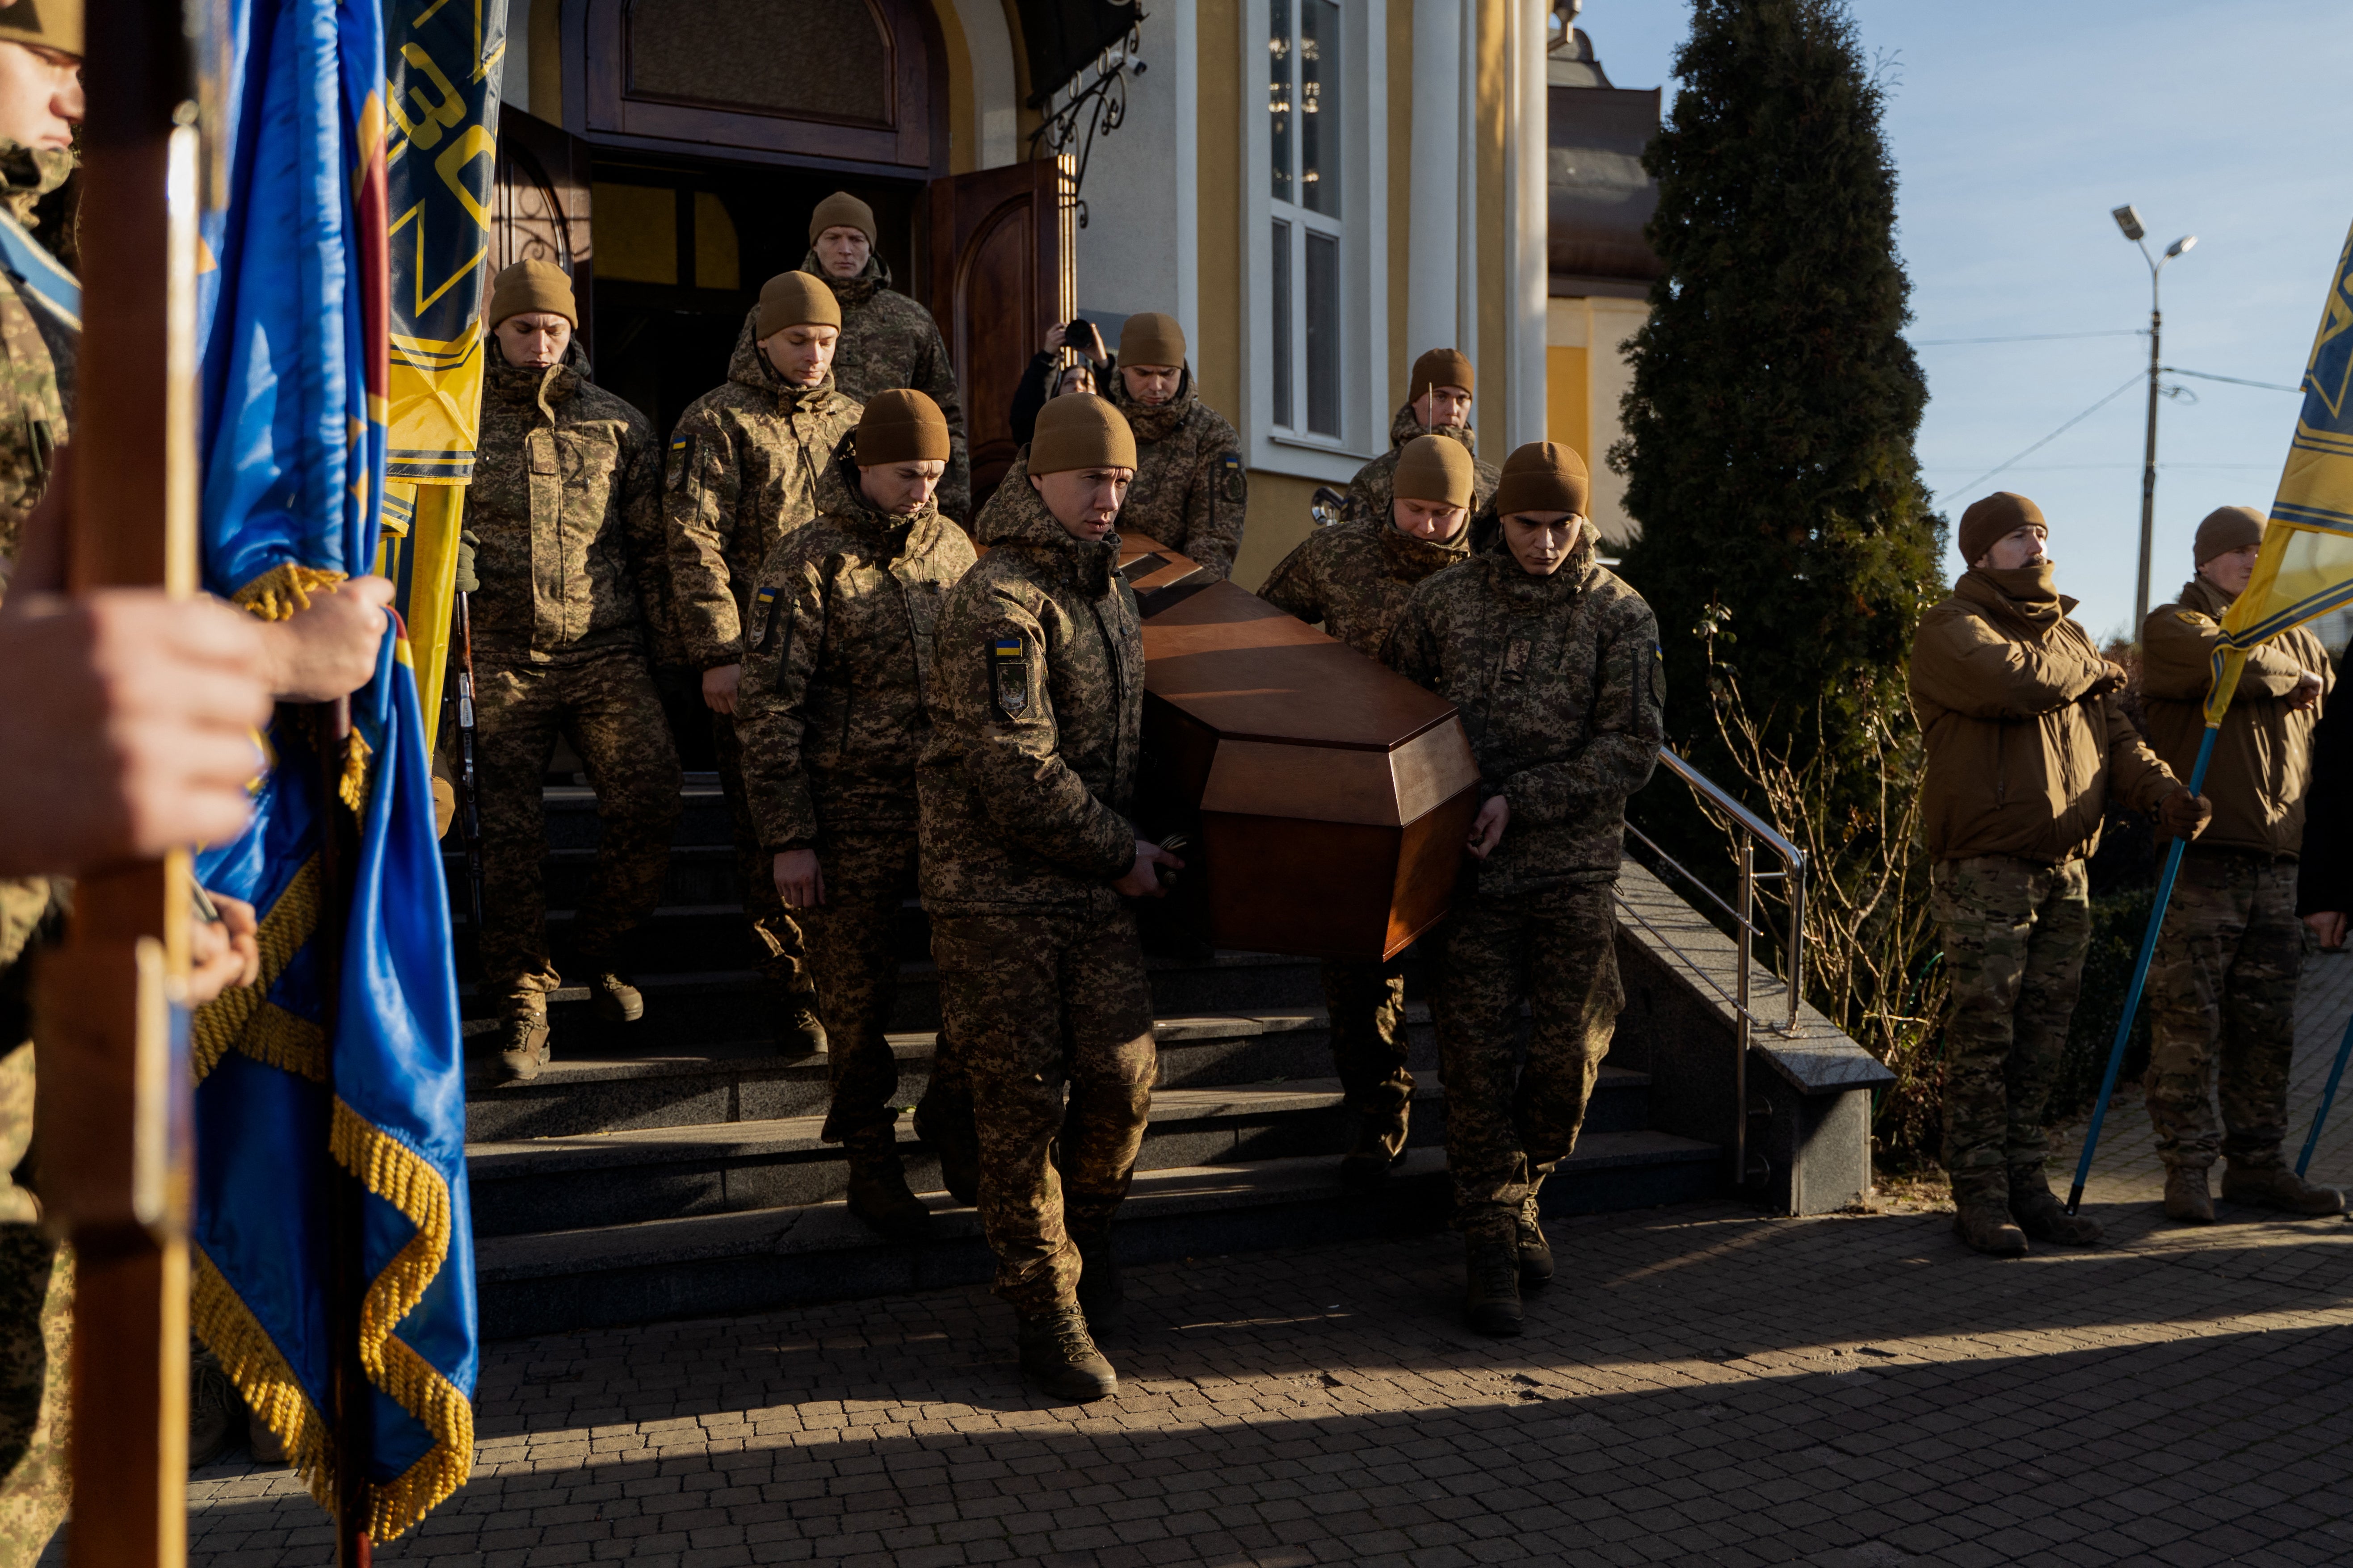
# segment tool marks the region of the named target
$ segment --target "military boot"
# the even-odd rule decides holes
[[[642,994],[627,976],[612,972],[601,972],[590,976],[588,988],[596,1014],[604,1022],[616,1025],[632,1023],[641,1019],[644,1010]]]
[[[1540,1223],[1537,1195],[1532,1191],[1524,1200],[1517,1216],[1516,1232],[1519,1279],[1524,1286],[1536,1286],[1547,1283],[1554,1275],[1554,1261],[1552,1252]]]
[[[2167,1172],[2163,1201],[2164,1212],[2168,1218],[2179,1223],[2205,1225],[2213,1223],[2216,1217],[2209,1187],[2208,1168],[2202,1165],[2168,1165]]]
[[[2027,1234],[2013,1219],[2000,1188],[1968,1192],[1956,1191],[1955,1231],[1970,1248],[1994,1257],[2023,1257],[2028,1250]]]
[[[778,1056],[792,1060],[828,1051],[828,1039],[818,1014],[817,994],[812,987],[790,990],[773,983],[766,987],[772,1028]]]
[[[548,1039],[549,1029],[544,1011],[521,1010],[510,1014],[503,1022],[498,1074],[501,1082],[527,1082],[534,1079],[551,1058]]]
[[[1354,1146],[1344,1155],[1338,1171],[1343,1185],[1358,1193],[1377,1193],[1384,1184],[1392,1166],[1401,1157],[1407,1137],[1407,1118],[1402,1106],[1395,1112],[1359,1115]]]
[[[1022,1314],[1018,1321],[1021,1371],[1054,1395],[1085,1403],[1115,1394],[1118,1382],[1114,1369],[1094,1344],[1080,1307],[1060,1306],[1039,1314]]]
[[[1522,1331],[1523,1315],[1520,1290],[1521,1262],[1515,1236],[1466,1237],[1466,1320],[1476,1331],[1497,1337],[1516,1337]]]
[[[1103,1334],[1117,1330],[1124,1319],[1124,1284],[1111,1232],[1107,1229],[1092,1237],[1072,1236],[1082,1258],[1082,1273],[1076,1289],[1078,1303],[1092,1333]]]
[[[187,1462],[191,1471],[214,1462],[232,1445],[244,1424],[245,1409],[229,1378],[210,1349],[198,1345],[191,1348],[189,1367],[188,1443]]]
[[[958,1105],[955,1096],[934,1097],[928,1089],[915,1108],[912,1127],[917,1139],[930,1145],[938,1157],[944,1189],[965,1206],[976,1206],[979,1183],[979,1163],[976,1134],[968,1105]]]
[[[2095,1221],[2068,1214],[2063,1202],[2051,1191],[2043,1167],[2039,1163],[2011,1166],[2009,1174],[2010,1211],[2018,1227],[2032,1239],[2071,1246],[2089,1246],[2099,1242],[2104,1231]]]
[[[2286,1165],[2244,1166],[2234,1161],[2226,1164],[2221,1195],[2228,1202],[2264,1207],[2300,1216],[2324,1216],[2345,1212],[2344,1195],[2337,1189],[2311,1184]]]
[[[847,1151],[849,1168],[848,1206],[852,1214],[886,1237],[898,1241],[920,1240],[930,1233],[931,1213],[911,1190],[895,1146],[864,1147],[853,1144]]]

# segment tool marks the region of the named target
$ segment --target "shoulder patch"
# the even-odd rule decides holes
[[[991,638],[988,661],[992,699],[1002,718],[1008,722],[1019,721],[1029,705],[1029,665],[1025,640],[1018,637]]]
[[[1220,472],[1219,478],[1225,500],[1238,503],[1246,500],[1246,478],[1240,454],[1229,449],[1219,459]]]
[[[690,437],[682,433],[674,435],[667,446],[667,470],[670,488],[681,489],[686,480],[691,452],[691,441]]]

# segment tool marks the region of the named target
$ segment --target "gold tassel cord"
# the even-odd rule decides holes
[[[331,590],[345,579],[345,574],[289,563],[280,563],[244,584],[233,595],[234,601],[262,619],[271,621],[285,620],[299,611],[309,607],[312,592]]]
[[[323,1082],[326,1078],[323,1035],[313,1023],[307,1026],[315,1043],[300,1049],[296,1032],[288,1026],[305,1023],[266,1001],[268,994],[301,947],[316,929],[320,908],[321,864],[315,853],[289,882],[259,925],[259,971],[252,985],[226,988],[217,998],[195,1009],[191,1022],[191,1057],[194,1079],[201,1083],[229,1048],[248,1049],[259,1058]],[[258,1027],[269,1029],[259,1049],[249,1049],[248,1042]],[[266,1012],[280,1012],[286,1023],[257,1024]],[[316,1063],[314,1069],[294,1065],[297,1061]]]
[[[274,1342],[199,1246],[192,1246],[192,1321],[196,1332],[216,1355],[248,1408],[280,1437],[291,1462],[322,1508],[332,1509],[331,1431]]]

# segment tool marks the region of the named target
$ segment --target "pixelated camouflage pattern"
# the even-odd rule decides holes
[[[1431,996],[1446,1095],[1446,1148],[1455,1199],[1452,1226],[1479,1240],[1512,1241],[1523,1203],[1574,1148],[1624,999],[1615,955],[1615,920],[1609,886],[1584,882],[1503,895],[1482,891],[1460,901],[1437,933]],[[1518,1017],[1525,1004],[1531,1025],[1524,1059],[1514,1062]]]
[[[24,526],[46,492],[55,449],[69,438],[78,335],[26,301],[11,277],[0,272],[0,598],[4,598],[20,544]],[[71,152],[34,150],[0,141],[0,195],[19,221],[30,226],[32,204],[64,183],[74,168]]]
[[[2068,616],[2076,601],[2056,595],[2046,570],[1969,570],[1952,594],[1925,615],[1907,668],[1910,697],[1926,740],[1922,840],[1937,861],[2005,855],[2054,865],[2095,851],[2111,790],[2126,805],[2147,815],[2180,784],[2145,743],[2113,698],[2088,695],[2108,668],[2088,634]]]
[[[1170,402],[1147,406],[1131,398],[1116,368],[1107,376],[1108,395],[1127,420],[1138,447],[1137,469],[1118,521],[1123,531],[1143,534],[1190,558],[1217,578],[1229,578],[1246,524],[1248,490],[1245,463],[1235,427],[1196,395],[1194,378],[1187,368]]]
[[[680,763],[644,656],[625,647],[556,663],[476,665],[477,745],[483,851],[484,922],[479,947],[488,994],[533,1006],[562,983],[549,950],[543,869],[547,848],[542,782],[559,733],[570,742],[597,797],[599,826],[595,862],[570,931],[570,957],[586,973],[629,968],[628,940],[659,904],[681,805]]]
[[[2049,1151],[2042,1116],[2073,1013],[2092,930],[2086,864],[2081,858],[2052,865],[2010,857],[1977,857],[1937,862],[1932,871],[1932,911],[1941,929],[1944,963],[1951,980],[1944,1089],[1945,1163],[1956,1194],[2008,1199],[2010,1170],[2040,1171]]]
[[[1560,884],[1614,882],[1621,860],[1625,803],[1651,776],[1663,736],[1664,679],[1654,617],[1646,603],[1626,584],[1596,563],[1590,531],[1551,577],[1532,577],[1502,550],[1478,552],[1425,580],[1413,591],[1385,652],[1389,667],[1457,706],[1480,767],[1482,802],[1502,793],[1511,815],[1499,845],[1475,870],[1478,889],[1501,896]]]
[[[742,888],[742,904],[753,944],[754,970],[765,980],[792,993],[807,990],[810,984],[805,937],[793,913],[786,908],[773,880],[773,851],[762,847],[744,782],[742,744],[733,718],[714,711],[710,714],[717,770],[729,816],[731,838]]]
[[[607,649],[641,650],[667,641],[666,547],[659,510],[661,459],[651,425],[638,409],[592,384],[587,358],[575,342],[562,363],[544,368],[511,366],[493,352],[485,372],[477,463],[466,506],[466,523],[478,539],[474,558],[480,586],[469,599],[476,660],[544,662]]]
[[[968,535],[931,505],[905,519],[882,513],[867,503],[848,455],[836,458],[820,483],[823,514],[781,540],[764,566],[752,602],[735,724],[741,744],[747,795],[761,847],[769,851],[807,847],[841,830],[900,833],[912,846],[917,819],[914,777],[920,749],[932,730],[927,702],[936,627],[947,591],[976,560]]]
[[[69,1497],[70,1359],[74,1273],[71,1248],[49,1240],[37,1225],[0,1224],[0,1568],[31,1568],[66,1516]]]
[[[1466,426],[1421,426],[1410,402],[1400,407],[1392,422],[1390,449],[1364,465],[1348,487],[1345,515],[1348,521],[1385,522],[1390,519],[1394,492],[1394,473],[1404,447],[1423,434],[1443,435],[1456,439],[1472,453],[1474,472],[1473,498],[1468,511],[1474,515],[1486,510],[1500,479],[1500,468],[1478,457],[1475,432]]]
[[[35,954],[61,933],[69,884],[58,879],[30,878],[0,879],[0,1224],[34,1222],[39,1215],[39,1205],[30,1186],[18,1183],[18,1167],[25,1160],[33,1137],[35,1098],[35,1054],[32,1043],[32,985]]]
[[[1407,1066],[1410,1047],[1406,1029],[1402,962],[1327,960],[1321,964],[1320,979],[1327,1007],[1334,1060],[1347,1108],[1358,1116],[1379,1122],[1392,1135],[1391,1152],[1403,1146],[1415,1079]]]
[[[2298,626],[2252,648],[2217,738],[2201,791],[2213,805],[2214,816],[2195,842],[2198,849],[2240,849],[2274,858],[2300,855],[2313,773],[2312,740],[2336,679],[2327,648],[2308,628]],[[2142,629],[2141,692],[2151,748],[2177,777],[2189,778],[2205,736],[2204,707],[2213,656],[2221,647],[2221,622],[2232,598],[2200,576],[2184,584],[2177,601],[2152,610]],[[2295,709],[2290,700],[2308,672],[2321,680],[2323,696],[2307,708]],[[2171,837],[2158,827],[2160,842]]]
[[[1067,532],[1026,482],[1000,486],[978,521],[978,535],[990,552],[949,591],[936,638],[931,734],[918,767],[924,904],[935,916],[1033,912],[1093,907],[1105,884],[1124,876],[1134,863],[1132,810],[1140,749],[1144,662],[1139,614],[1133,591],[1117,571],[1118,535],[1085,543]]]
[[[1277,566],[1257,595],[1371,658],[1379,658],[1414,587],[1422,580],[1469,557],[1469,520],[1451,541],[1428,542],[1401,531],[1385,515],[1381,521],[1354,521],[1314,530]]]
[[[830,830],[815,845],[823,881],[824,904],[797,913],[827,1031],[831,1099],[821,1139],[861,1149],[886,1147],[895,1140],[897,1061],[885,1035],[897,994],[900,956],[896,937],[902,904],[917,891],[917,847],[912,831]]]
[[[807,391],[786,385],[757,345],[756,310],[748,313],[730,362],[727,382],[689,405],[670,438],[665,503],[672,603],[681,658],[702,669],[741,661],[741,632],[754,584],[778,541],[818,514],[818,481],[839,444],[857,425],[864,405],[838,388],[838,370]]]
[[[944,1027],[956,1037],[973,1102],[979,1142],[979,1209],[985,1234],[998,1261],[994,1291],[1022,1314],[1073,1304],[1082,1266],[1075,1239],[1103,1236],[1128,1189],[1148,1118],[1155,1059],[1150,999],[1134,918],[1117,896],[1099,887],[1079,906],[1029,914],[935,917],[932,930]]]
[[[2277,1166],[2287,1127],[2287,1089],[2295,1040],[2295,1009],[2306,932],[2295,913],[2295,866],[2244,853],[2209,849],[2200,842],[2185,854],[2148,975],[2152,1049],[2143,1089],[2162,1159],[2168,1164],[2211,1167],[2219,1152],[2239,1169]],[[2214,1100],[2219,1077],[2221,1125],[2218,1130]]]
[[[942,511],[961,522],[973,515],[967,433],[955,367],[935,320],[923,305],[892,287],[892,275],[879,257],[871,257],[859,278],[844,281],[828,275],[811,247],[800,269],[822,279],[835,295],[843,319],[831,369],[843,394],[862,404],[882,391],[907,388],[925,393],[940,408],[949,427],[952,451],[936,496]]]

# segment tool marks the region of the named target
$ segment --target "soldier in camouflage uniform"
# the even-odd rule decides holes
[[[498,275],[487,318],[495,349],[487,364],[476,476],[469,501],[479,587],[472,596],[485,919],[480,946],[486,985],[502,1008],[501,1071],[512,1079],[534,1079],[549,1057],[545,996],[561,984],[549,952],[545,921],[543,773],[560,732],[573,743],[597,795],[600,826],[595,867],[580,903],[571,943],[599,1015],[614,1024],[637,1020],[644,1008],[623,960],[628,940],[659,903],[681,805],[681,772],[649,667],[648,627],[663,624],[659,455],[649,423],[633,407],[591,383],[585,353],[570,336],[576,313],[568,278],[545,261],[521,261]]]
[[[1138,446],[1138,472],[1121,518],[1122,528],[1182,552],[1219,579],[1230,577],[1247,519],[1247,479],[1238,435],[1229,422],[1198,398],[1180,324],[1166,313],[1145,312],[1129,317],[1123,329],[1117,369],[1110,376],[1110,399],[1122,412]]]
[[[2282,1160],[2297,986],[2306,935],[2295,911],[2297,864],[2312,775],[2312,738],[2334,676],[2326,649],[2309,630],[2298,627],[2260,645],[2249,655],[2215,743],[2205,786],[2217,809],[2211,826],[2184,855],[2148,978],[2153,1043],[2144,1091],[2168,1173],[2164,1210],[2178,1222],[2211,1223],[2207,1172],[2219,1153],[2227,1156],[2224,1198],[2309,1216],[2343,1212],[2341,1193],[2307,1183]],[[2264,527],[2263,514],[2249,507],[2224,507],[2203,520],[2193,542],[2195,574],[2174,603],[2153,610],[2143,627],[2143,692],[2152,747],[2178,774],[2189,772],[2205,734],[2203,710],[2222,617],[2254,570]],[[2213,1100],[2219,1068],[2222,1130],[2218,1135]]]
[[[1466,558],[1475,474],[1468,449],[1439,435],[1412,438],[1392,467],[1394,489],[1387,517],[1358,519],[1313,531],[1275,570],[1259,593],[1266,601],[1377,660],[1416,584]],[[1321,967],[1335,1066],[1356,1125],[1355,1143],[1340,1166],[1344,1182],[1364,1190],[1379,1185],[1405,1146],[1413,1086],[1405,1022],[1402,959],[1388,962],[1326,960]]]
[[[1082,394],[1053,400],[1040,414],[1023,479],[997,489],[978,525],[989,553],[949,593],[937,636],[933,731],[919,762],[923,899],[932,919],[944,1024],[965,1052],[980,1139],[980,1211],[997,1264],[995,1289],[1019,1315],[1023,1370],[1065,1397],[1096,1399],[1115,1391],[1116,1376],[1090,1337],[1117,1314],[1120,1290],[1110,1223],[1129,1185],[1146,1121],[1155,1062],[1151,1006],[1134,918],[1123,898],[1159,895],[1155,865],[1175,859],[1136,836],[1132,817],[1140,742],[1144,668],[1139,614],[1132,590],[1118,574],[1114,524],[1136,454],[1124,421],[1105,399]]]
[[[1408,402],[1398,409],[1392,425],[1390,450],[1366,463],[1349,484],[1346,520],[1378,523],[1388,519],[1393,493],[1392,476],[1407,446],[1425,434],[1451,437],[1471,454],[1474,477],[1471,511],[1475,514],[1486,510],[1500,476],[1497,468],[1477,457],[1476,437],[1468,422],[1475,379],[1470,360],[1454,349],[1433,349],[1421,355],[1411,369]]]
[[[1482,805],[1469,840],[1465,883],[1437,937],[1433,1003],[1446,1093],[1448,1161],[1456,1195],[1452,1225],[1466,1237],[1467,1317],[1477,1331],[1504,1336],[1521,1331],[1520,1284],[1549,1279],[1553,1261],[1537,1217],[1539,1186],[1572,1151],[1623,999],[1616,964],[1611,893],[1620,864],[1625,802],[1652,773],[1663,731],[1663,680],[1655,620],[1641,596],[1595,561],[1587,468],[1575,451],[1543,442],[1520,447],[1504,463],[1493,504],[1504,520],[1502,542],[1425,580],[1409,597],[1387,648],[1390,667],[1458,706],[1480,767]],[[1514,1069],[1514,1037],[1523,1004],[1532,1018],[1525,1061]]]
[[[918,391],[879,393],[820,481],[821,515],[778,542],[753,594],[737,716],[747,796],[783,901],[799,913],[829,1032],[832,1097],[821,1138],[847,1145],[850,1210],[889,1236],[912,1238],[927,1229],[930,1213],[910,1190],[895,1146],[897,1064],[885,1035],[895,995],[899,960],[895,934],[902,902],[917,892],[915,768],[932,724],[927,710],[935,629],[944,595],[976,559],[966,533],[938,512],[933,494],[949,454],[949,430],[936,405]]]
[[[952,455],[937,496],[940,511],[967,527],[971,517],[971,488],[966,428],[955,367],[934,318],[923,305],[894,288],[890,269],[876,253],[878,230],[871,206],[855,197],[839,191],[814,208],[809,226],[810,247],[800,270],[821,279],[839,303],[840,333],[832,369],[842,394],[862,403],[884,390],[904,388],[923,392],[942,411],[951,433]]]
[[[771,862],[746,800],[734,715],[745,653],[742,633],[761,569],[778,542],[818,514],[818,479],[839,442],[858,424],[862,405],[839,390],[831,366],[843,317],[831,292],[802,272],[769,279],[738,340],[725,384],[694,402],[681,416],[670,440],[668,507],[673,611],[684,660],[702,670],[702,695],[714,714],[714,739],[749,920],[780,1054],[798,1058],[824,1049],[826,1040],[799,928],[778,899]]]
[[[2030,1237],[2079,1246],[2098,1240],[2100,1226],[2067,1212],[2048,1186],[2042,1111],[2068,1030],[2091,931],[2086,862],[2096,846],[2111,788],[2131,808],[2158,815],[2169,830],[2195,837],[2208,811],[2146,746],[2110,697],[2125,684],[2124,670],[2103,658],[2054,587],[2043,516],[2028,498],[2000,491],[1968,507],[1957,533],[1968,570],[1951,595],[1924,616],[1909,665],[1910,697],[1926,741],[1922,830],[1932,862],[1932,898],[1952,987],[1944,1096],[1946,1162],[1956,1200],[1956,1230],[1971,1248],[2000,1257],[2023,1254]]]

